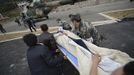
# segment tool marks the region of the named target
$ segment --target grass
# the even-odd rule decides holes
[[[3,41],[12,39],[20,37],[22,37],[26,34],[32,33],[29,31],[24,31],[26,32],[21,32],[9,33],[11,34],[7,33],[0,35],[0,41]],[[50,28],[49,31],[49,32],[53,32],[58,30],[58,27],[52,27],[54,28]],[[36,31],[38,32],[33,32],[33,34],[40,34],[42,32],[39,30]]]
[[[20,13],[19,9],[14,9],[10,11],[8,11],[3,13],[3,15],[5,15],[11,18],[16,17],[20,15]]]
[[[9,21],[14,20],[14,18],[20,15],[20,11],[17,9],[16,9],[2,13],[3,16],[10,17],[6,19],[0,21],[0,23],[5,23]]]
[[[130,10],[117,11],[114,12],[104,13],[105,14],[112,17],[119,19],[122,19],[128,17],[134,17],[134,9],[130,9]]]

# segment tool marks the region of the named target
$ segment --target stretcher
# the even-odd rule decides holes
[[[63,35],[61,35],[55,36],[56,42],[58,43],[58,47],[64,55],[66,55],[68,59],[78,71],[79,71],[80,75],[89,75],[92,63],[92,58],[91,58],[93,54],[98,53],[99,53],[99,54],[102,58],[101,62],[99,63],[98,70],[98,75],[110,75],[112,72],[113,71],[117,68],[124,65],[125,64],[129,62],[134,60],[133,58],[129,57],[129,55],[125,53],[118,50],[117,50],[106,48],[99,47],[82,39],[76,35],[68,31],[63,31],[69,36]],[[77,42],[73,39],[79,40],[81,40],[78,42],[77,40]],[[83,42],[81,43],[79,43],[81,41]],[[85,47],[86,44],[87,48]],[[85,45],[83,45],[84,43]]]

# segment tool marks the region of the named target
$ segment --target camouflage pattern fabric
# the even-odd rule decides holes
[[[82,21],[79,28],[73,28],[72,32],[73,30],[73,34],[74,33],[80,37],[86,40],[92,37],[94,41],[93,42],[94,44],[99,45],[99,44],[101,40],[100,39],[100,35],[94,26],[93,26],[87,22]]]

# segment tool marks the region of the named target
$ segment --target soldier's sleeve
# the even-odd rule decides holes
[[[70,23],[71,29],[71,31],[74,31],[74,27],[72,22]]]
[[[94,38],[96,38],[98,34],[98,32],[96,28],[90,23],[86,22],[86,26],[88,27],[88,32],[90,32],[91,36]]]

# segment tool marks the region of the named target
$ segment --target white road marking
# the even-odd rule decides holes
[[[30,32],[30,30],[28,29],[26,30],[19,31],[9,32],[4,34],[0,34],[1,35],[11,34],[20,33],[26,32]],[[59,26],[54,26],[56,27],[50,27],[49,29],[59,28],[57,27]],[[40,31],[39,27],[38,29],[35,30]]]
[[[16,37],[18,38],[9,39],[1,41],[0,42],[0,43],[5,42],[11,41],[15,40],[22,39],[22,37]],[[38,35],[40,34],[35,34]]]
[[[127,9],[122,9],[114,10],[103,12],[101,13],[105,13],[116,12],[129,10],[134,10],[134,8],[129,8]]]
[[[17,38],[4,40],[2,41],[0,41],[0,43],[11,41],[23,38],[21,37],[17,37]]]
[[[4,35],[3,36],[7,34],[12,34],[25,32],[31,32],[29,30],[26,30],[22,31],[11,32],[4,34],[0,34],[0,35]],[[21,37],[16,37],[18,38],[9,39],[0,41],[0,43],[5,42],[11,41],[23,38]],[[58,26],[54,27],[51,27],[49,28],[50,30],[56,28],[58,28]],[[41,29],[37,29],[37,31],[39,30]],[[35,34],[38,35],[40,34]],[[53,32],[54,32],[54,31],[53,30]]]
[[[115,18],[107,15],[103,13],[99,13],[100,15],[105,17],[111,20],[120,21],[120,19]]]
[[[20,31],[8,32],[4,34],[0,34],[1,35],[11,34],[20,33],[26,32],[30,32],[31,31],[27,29],[27,30]],[[38,28],[37,30],[39,30]]]
[[[134,8],[130,8],[128,9],[124,9],[116,10],[108,11],[99,13],[97,14],[101,14],[100,15],[112,20],[119,21],[121,20],[116,18],[115,18],[111,16],[105,14],[108,13],[116,12],[129,10],[134,10]]]
[[[118,21],[112,20],[107,20],[103,21],[92,22],[90,23],[94,26],[97,26],[109,24],[116,23]]]

